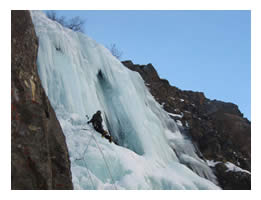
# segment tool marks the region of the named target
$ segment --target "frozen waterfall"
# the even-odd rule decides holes
[[[37,65],[42,84],[53,107],[64,132],[70,155],[72,176],[75,189],[220,189],[214,183],[215,177],[210,169],[204,161],[198,158],[191,142],[183,137],[175,123],[154,99],[146,88],[140,75],[127,69],[105,48],[84,34],[74,32],[49,19],[41,11],[32,11],[31,14],[39,42]],[[86,124],[85,115],[92,116],[97,110],[101,110],[103,116],[105,129],[109,130],[119,145],[107,141],[90,126]]]

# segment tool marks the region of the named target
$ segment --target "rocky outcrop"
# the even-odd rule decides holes
[[[250,190],[251,188],[251,177],[248,173],[239,171],[229,171],[227,167],[226,167],[224,163],[220,163],[215,166],[215,171],[216,175],[219,179],[219,183],[222,188],[228,190]]]
[[[65,139],[61,128],[54,111],[42,87],[37,71],[36,62],[38,46],[38,42],[29,11],[12,11],[11,14],[11,70],[11,189],[73,189],[69,157]]]
[[[123,61],[122,63],[129,69],[137,72],[141,75],[154,98],[159,102],[168,113],[174,113],[169,115],[177,122],[181,131],[189,137],[191,138],[196,147],[199,150],[198,154],[204,159],[218,161],[224,163],[228,161],[245,170],[251,171],[251,123],[245,118],[243,118],[243,114],[239,111],[238,106],[232,103],[227,103],[220,101],[207,99],[202,92],[185,91],[170,85],[168,81],[159,77],[155,69],[151,64],[145,65],[137,65],[132,63],[132,61]],[[251,189],[250,173],[236,172],[231,171],[227,172],[226,167],[221,168],[216,165],[213,169],[217,177],[220,184],[223,189]],[[242,177],[244,184],[240,185],[241,186],[235,184],[235,180],[241,180]]]

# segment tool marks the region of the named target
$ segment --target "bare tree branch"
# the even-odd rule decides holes
[[[57,22],[63,26],[68,28],[72,30],[77,32],[81,32],[84,33],[84,30],[85,20],[81,19],[79,16],[71,18],[72,19],[67,20],[65,16],[58,17],[56,12],[52,11],[48,11],[47,13],[47,17],[52,20]]]
[[[78,15],[77,17],[75,17],[69,20],[69,21],[66,27],[67,27],[75,31],[82,32],[84,32],[83,27],[85,23],[85,20],[81,19]]]
[[[108,48],[112,54],[114,56],[118,59],[120,60],[123,54],[123,52],[119,50],[116,46],[116,44],[111,44]]]

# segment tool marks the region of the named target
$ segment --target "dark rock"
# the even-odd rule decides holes
[[[223,189],[228,190],[251,190],[251,177],[249,173],[244,172],[226,171],[229,169],[222,163],[220,163],[215,166],[215,172],[218,178],[219,183]]]
[[[63,133],[54,111],[42,87],[37,71],[36,61],[38,46],[38,42],[29,11],[12,11],[11,14],[11,70],[11,189],[73,189],[68,151]]]
[[[244,169],[251,171],[251,122],[242,116],[244,115],[239,111],[238,106],[232,103],[227,103],[220,101],[207,99],[203,92],[184,91],[170,85],[168,81],[160,78],[154,68],[151,64],[145,65],[138,65],[134,64],[130,61],[124,61],[123,64],[128,68],[139,73],[144,80],[151,93],[159,104],[165,103],[163,108],[168,112],[183,115],[182,119],[179,119],[186,128],[187,135],[191,138],[193,143],[197,146],[202,155],[206,159],[220,161],[224,162],[229,161]],[[229,187],[232,189],[236,189],[240,188],[247,189],[251,188],[247,184],[241,185],[243,187],[233,186],[234,182],[229,178],[225,184],[220,184],[225,189]],[[220,169],[217,174],[218,179],[223,180],[219,178],[226,175]],[[237,176],[247,176],[245,175],[237,172]],[[178,120],[174,116],[173,120]]]
[[[157,73],[157,72],[152,65],[153,64],[143,65],[135,65],[131,62],[133,61],[123,61],[122,63],[128,68],[133,71],[136,71],[140,73],[142,77],[145,81],[145,82],[149,82],[153,81],[158,80],[160,79]]]

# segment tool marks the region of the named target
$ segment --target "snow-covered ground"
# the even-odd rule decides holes
[[[31,14],[39,42],[37,65],[42,84],[53,107],[64,132],[69,151],[74,188],[79,189],[220,189],[207,178],[215,182],[215,177],[207,164],[196,155],[195,150],[190,141],[182,136],[176,124],[153,98],[138,73],[129,70],[104,47],[82,33],[77,33],[63,27],[57,23],[50,20],[41,11],[32,11]],[[109,142],[103,138],[86,123],[85,115],[92,116],[97,110],[101,110],[104,121],[104,126],[118,142],[119,146]]]

